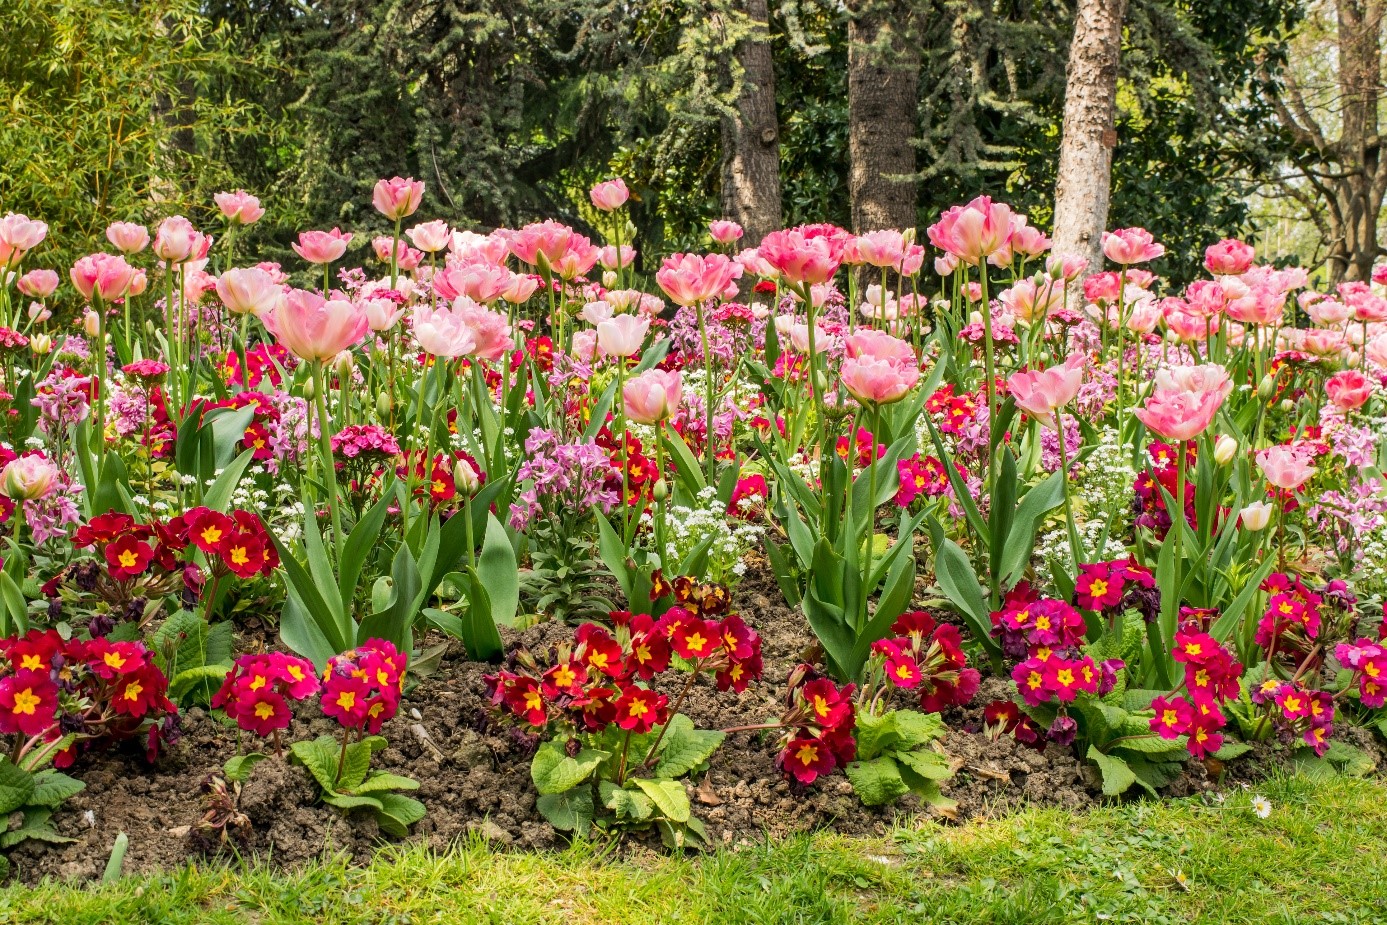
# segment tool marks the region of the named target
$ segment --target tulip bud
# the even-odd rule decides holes
[[[99,332],[100,319],[95,311],[87,310],[83,316],[83,328],[85,333],[90,337],[96,337]]]
[[[392,408],[392,400],[388,391],[381,391],[377,397],[375,405],[378,417],[383,420],[387,418]]]
[[[1250,531],[1260,531],[1266,528],[1270,521],[1273,506],[1267,502],[1255,502],[1244,507],[1240,512],[1240,521],[1243,528]]]
[[[1263,401],[1268,401],[1275,395],[1275,377],[1270,374],[1266,374],[1259,383],[1257,393],[1259,398]]]
[[[1228,434],[1220,436],[1215,443],[1214,454],[1215,461],[1220,465],[1226,465],[1233,460],[1238,450],[1238,442]]]
[[[455,465],[453,474],[456,487],[465,494],[470,495],[474,494],[480,486],[480,479],[475,469],[464,459],[459,459]]]
[[[669,489],[666,481],[663,477],[657,480],[652,490],[652,494],[655,501],[663,501],[668,497]]]
[[[30,341],[30,346],[33,352],[37,355],[47,355],[52,349],[52,341],[50,335],[39,333],[31,336]]]
[[[310,402],[314,400],[316,396],[316,375],[307,377],[302,387],[303,395],[304,399]]]
[[[619,281],[619,277],[615,271],[608,270],[603,272],[602,281],[604,287],[610,289],[615,287]]]
[[[904,230],[902,234],[902,239],[906,246],[915,244],[917,239],[917,229],[913,226]]]
[[[1285,413],[1292,413],[1295,409],[1295,402],[1288,398],[1282,401],[1280,405],[1281,410]]]
[[[333,365],[335,374],[339,382],[339,388],[346,388],[347,384],[351,382],[355,366],[353,357],[350,351],[344,350],[335,357]]]

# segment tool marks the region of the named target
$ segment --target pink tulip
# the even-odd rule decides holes
[[[1073,282],[1080,278],[1087,268],[1087,259],[1080,256],[1055,254],[1046,260],[1046,273],[1053,278],[1067,282]]]
[[[17,280],[16,286],[20,293],[31,298],[46,299],[55,292],[60,281],[60,277],[55,271],[47,269],[35,269],[26,273]]]
[[[121,256],[98,253],[80,258],[70,270],[71,281],[85,299],[91,301],[95,298],[105,302],[109,302],[127,295],[136,272]]]
[[[1205,252],[1204,265],[1211,274],[1219,276],[1239,275],[1247,271],[1252,265],[1255,258],[1255,249],[1250,245],[1235,239],[1224,239],[1208,247]]]
[[[378,180],[374,187],[372,202],[376,210],[390,221],[398,221],[413,214],[420,206],[425,187],[422,181],[397,176],[392,178]]]
[[[570,281],[585,275],[596,265],[602,249],[592,243],[587,237],[575,234],[569,240],[566,249],[551,265],[552,271],[565,281]]]
[[[301,359],[310,362],[327,362],[362,340],[369,328],[367,316],[361,307],[344,300],[326,300],[316,292],[294,289],[289,291],[272,312],[265,313],[260,318],[282,346]]]
[[[448,358],[457,358],[471,353],[477,346],[472,327],[467,324],[461,310],[448,306],[433,308],[422,304],[414,309],[412,329],[413,336],[423,351],[435,357]]]
[[[595,184],[590,191],[590,198],[594,206],[601,211],[614,211],[626,203],[630,195],[627,186],[621,178],[610,180]]]
[[[405,232],[416,248],[426,253],[438,253],[448,248],[452,241],[452,231],[447,222],[440,220],[435,220],[415,225]]]
[[[666,258],[656,276],[657,283],[676,304],[688,306],[721,296],[726,288],[742,275],[742,265],[722,254],[699,255],[695,254],[676,254]]]
[[[778,330],[782,328],[781,320],[785,318],[784,333],[788,334],[791,347],[795,352],[808,355],[810,346],[809,337],[810,328],[807,324],[794,322],[792,316],[782,316],[777,319],[777,326]],[[814,327],[814,349],[817,355],[836,348],[839,339],[830,335],[824,327],[816,323]]]
[[[1296,449],[1285,445],[1276,445],[1256,453],[1256,462],[1269,483],[1282,490],[1288,492],[1296,490],[1312,477],[1318,469],[1310,464],[1311,460]]]
[[[1217,412],[1232,389],[1232,383],[1223,367],[1215,364],[1158,370],[1154,382],[1155,389],[1144,407],[1134,410],[1137,417],[1153,432],[1169,441],[1187,441],[1197,436],[1210,426]]]
[[[18,263],[28,251],[34,248],[46,238],[48,230],[47,224],[41,221],[33,220],[24,215],[11,212],[0,218],[0,267],[9,267]]]
[[[1012,253],[1026,259],[1034,259],[1050,249],[1053,243],[1050,238],[1038,229],[1029,225],[1024,217],[1019,215],[1015,217],[1011,238],[1008,243]]]
[[[850,265],[866,265],[883,268],[897,266],[903,260],[907,243],[902,232],[895,230],[883,230],[869,232],[851,239],[845,248],[843,262]]]
[[[904,276],[912,277],[918,274],[923,266],[925,255],[925,249],[921,244],[908,243],[900,262],[893,267]]]
[[[128,255],[140,252],[150,243],[149,231],[144,226],[136,223],[126,222],[114,222],[108,226],[105,233],[109,242],[120,251]]]
[[[1387,368],[1387,334],[1381,334],[1369,340],[1365,346],[1365,353],[1367,358],[1380,367]]]
[[[1199,317],[1210,318],[1220,314],[1224,309],[1227,299],[1224,288],[1217,282],[1206,280],[1196,280],[1186,288],[1185,300],[1189,310]]]
[[[631,379],[623,387],[623,398],[626,417],[638,423],[652,425],[671,417],[678,410],[682,397],[682,379],[679,372],[651,369]]]
[[[509,241],[510,250],[521,262],[546,270],[562,257],[575,233],[572,228],[552,220],[539,223],[532,223],[510,234]]]
[[[9,462],[0,472],[0,493],[14,501],[40,500],[50,493],[59,475],[59,469],[53,461],[37,453],[21,455]]]
[[[462,323],[470,330],[474,346],[468,353],[475,358],[489,362],[496,362],[511,353],[516,347],[510,334],[508,321],[505,315],[488,309],[464,296],[454,301],[452,307],[454,312],[458,314]]]
[[[1061,284],[1042,277],[1032,279],[1023,279],[999,294],[998,299],[1004,307],[1011,311],[1017,321],[1028,326],[1044,320],[1051,312],[1063,307],[1063,290]]]
[[[435,291],[441,298],[450,301],[464,295],[477,302],[490,303],[501,297],[511,284],[512,273],[504,267],[482,264],[476,264],[460,267],[449,267],[435,274],[431,281]]]
[[[1165,251],[1164,246],[1154,242],[1153,236],[1143,228],[1127,228],[1104,233],[1102,237],[1102,248],[1106,257],[1114,262],[1126,266],[1147,262],[1163,255]]]
[[[1326,394],[1331,402],[1337,407],[1345,411],[1355,410],[1365,404],[1373,393],[1373,384],[1361,371],[1351,369],[1338,372],[1328,378],[1325,383]]]
[[[1017,405],[1045,426],[1053,429],[1057,427],[1055,412],[1074,400],[1082,383],[1086,360],[1082,354],[1076,354],[1069,357],[1064,363],[1047,369],[1013,374],[1008,380],[1008,388]]]
[[[860,359],[875,359],[918,370],[919,361],[913,347],[904,340],[883,332],[866,328],[851,335],[846,339],[846,353],[849,358]]]
[[[284,296],[282,287],[271,273],[258,267],[241,269],[235,268],[226,270],[216,281],[215,288],[218,296],[229,311],[235,314],[253,314],[260,316],[272,311]]]
[[[590,324],[596,325],[608,320],[615,316],[616,312],[613,306],[604,299],[587,303],[579,313],[579,317]]]
[[[1300,335],[1300,347],[1306,351],[1320,357],[1331,357],[1339,354],[1347,347],[1347,342],[1343,332],[1338,330],[1313,329],[1303,332],[1294,332]],[[1284,332],[1289,335],[1293,332]]]
[[[632,246],[622,244],[619,249],[614,245],[605,246],[600,249],[598,261],[606,270],[615,270],[629,266],[633,263],[636,253]]]
[[[1332,327],[1342,324],[1353,316],[1352,308],[1337,300],[1330,298],[1322,298],[1304,305],[1304,309],[1308,317],[1317,324],[1326,327]]]
[[[1128,330],[1141,335],[1151,334],[1158,323],[1162,320],[1163,316],[1159,303],[1153,298],[1147,298],[1139,301],[1132,306],[1125,323]]]
[[[741,239],[744,234],[744,230],[738,223],[728,220],[713,220],[709,226],[710,234],[714,242],[721,244],[731,244]]]
[[[1010,255],[1006,248],[1013,231],[1013,212],[1008,205],[994,202],[989,196],[981,196],[964,206],[954,206],[942,214],[939,221],[927,229],[928,238],[936,247],[953,255],[959,260],[970,265],[977,265],[984,259],[990,260],[996,255],[1002,254],[1006,265],[1010,264]]]
[[[167,264],[181,264],[205,258],[211,245],[211,238],[197,231],[187,218],[176,215],[164,219],[157,228],[152,247],[155,254]]]
[[[1387,285],[1387,265],[1380,265],[1373,268],[1371,275],[1372,281],[1380,285]]]
[[[353,236],[351,233],[343,233],[335,226],[331,231],[305,231],[300,233],[298,241],[291,245],[301,258],[310,263],[320,265],[329,264],[341,258]]]
[[[1245,324],[1252,324],[1267,327],[1277,326],[1282,324],[1286,301],[1286,294],[1283,290],[1261,287],[1257,287],[1249,290],[1245,296],[1230,299],[1226,304],[1225,313],[1230,319]]]
[[[418,267],[422,260],[423,256],[422,252],[408,246],[407,242],[401,240],[397,241],[389,236],[378,236],[372,239],[372,248],[379,261],[389,264],[391,257],[391,251],[393,246],[396,260],[396,265],[400,270],[409,271]]]
[[[568,354],[582,364],[590,364],[596,352],[596,331],[588,329],[576,331],[571,340],[571,345]],[[584,374],[579,377],[585,379],[589,376]]]
[[[762,257],[757,248],[747,248],[736,255],[735,259],[738,264],[743,267],[744,272],[759,279],[770,280],[779,277],[779,271]]]
[[[265,213],[258,198],[243,190],[238,190],[233,192],[221,192],[214,195],[214,200],[221,214],[233,224],[248,225],[258,221]]]
[[[921,373],[915,364],[905,365],[873,356],[850,357],[844,361],[840,374],[843,385],[851,395],[863,404],[877,406],[900,401],[918,382]]]
[[[842,261],[849,234],[842,229],[826,225],[812,225],[772,232],[764,238],[757,250],[759,256],[788,282],[797,285],[825,283],[833,277]]]
[[[959,265],[959,259],[949,252],[943,255],[934,259],[934,267],[936,274],[942,277],[948,277],[954,273]]]
[[[362,301],[361,305],[367,317],[368,325],[372,331],[379,332],[391,330],[398,323],[405,313],[406,309],[390,298],[370,298]]]
[[[502,294],[502,299],[511,304],[519,305],[523,304],[531,298],[541,282],[537,277],[524,274],[513,274],[507,289]]]
[[[604,320],[596,325],[597,348],[604,354],[613,357],[631,357],[640,351],[650,326],[649,319],[638,315],[624,314]]]

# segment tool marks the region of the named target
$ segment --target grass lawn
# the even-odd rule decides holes
[[[53,884],[0,890],[0,922],[89,923],[286,923],[394,925],[467,922],[528,923],[835,923],[839,922],[1024,923],[1130,922],[1135,923],[1387,923],[1387,785],[1381,781],[1287,779],[1265,783],[1257,792],[1273,804],[1268,819],[1253,814],[1250,791],[1232,791],[1222,804],[1197,800],[1135,803],[1077,815],[1051,810],[1029,811],[991,822],[950,829],[930,823],[876,841],[823,835],[697,858],[652,858],[640,863],[606,860],[590,845],[551,855],[495,853],[475,843],[440,857],[416,848],[384,852],[370,869],[330,862],[286,876],[255,869],[197,868],[85,890]]]

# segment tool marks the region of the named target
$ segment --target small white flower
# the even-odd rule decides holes
[[[1272,810],[1272,804],[1264,797],[1260,795],[1255,795],[1251,801],[1253,811],[1258,817],[1263,819],[1268,818]]]

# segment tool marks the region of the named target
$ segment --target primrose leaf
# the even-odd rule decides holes
[[[882,756],[868,761],[854,761],[847,766],[846,773],[855,791],[866,806],[886,805],[900,798],[910,789],[901,774],[896,763],[891,757]]]
[[[593,799],[590,786],[583,786],[559,793],[542,794],[537,801],[537,809],[556,829],[584,834],[591,825],[594,813]]]
[[[539,747],[532,762],[531,771],[532,779],[541,795],[561,794],[572,789],[592,775],[606,758],[610,757],[608,752],[587,748],[581,749],[576,757],[569,757],[562,743],[556,740],[549,740]]]

